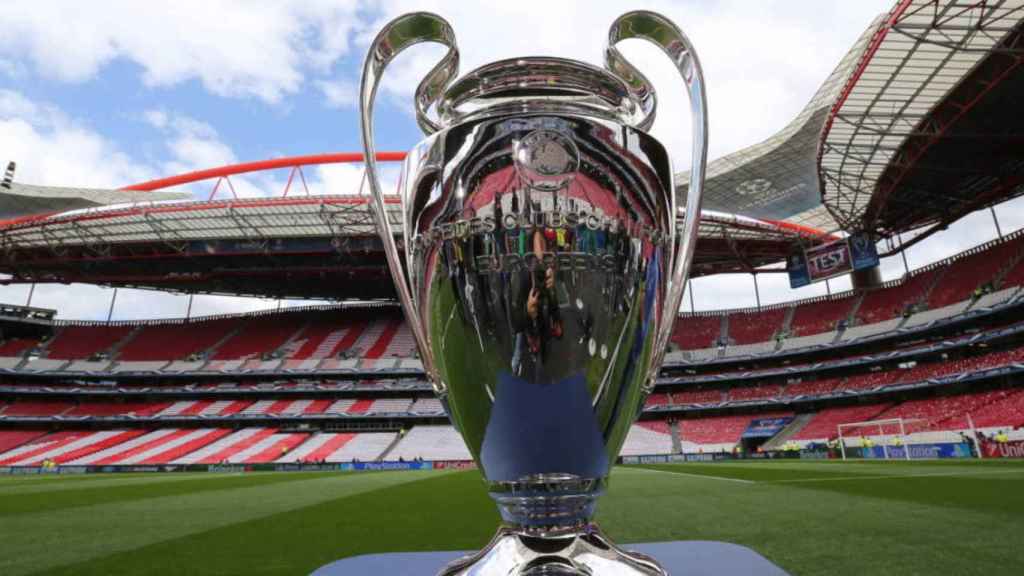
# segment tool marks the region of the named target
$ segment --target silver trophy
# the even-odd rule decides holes
[[[488,547],[445,568],[442,575],[646,575],[666,573],[653,559],[614,546],[592,521],[597,498],[605,491],[613,464],[655,381],[678,310],[696,241],[706,159],[706,101],[701,67],[689,40],[672,22],[655,13],[639,11],[623,15],[611,25],[604,69],[577,61],[548,57],[517,58],[488,64],[457,80],[459,54],[450,24],[432,13],[411,13],[389,22],[372,42],[363,68],[360,99],[363,142],[374,215],[400,299],[415,337],[426,373],[452,422],[467,443],[504,521]],[[375,163],[372,115],[377,86],[387,65],[403,50],[422,41],[444,44],[449,50],[415,90],[416,119],[427,137],[407,155],[399,185],[404,262],[390,228]],[[646,132],[654,120],[657,96],[646,78],[619,54],[617,43],[639,37],[660,46],[682,74],[692,111],[692,166],[681,235],[677,230],[672,165],[664,147]]]

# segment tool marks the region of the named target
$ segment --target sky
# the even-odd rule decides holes
[[[413,10],[434,11],[451,21],[461,48],[463,72],[497,59],[529,55],[555,55],[600,64],[609,24],[625,10],[621,1],[520,1],[503,3],[426,1],[305,0],[299,3],[264,0],[182,0],[173,3],[126,1],[5,0],[0,7],[0,162],[18,161],[16,179],[23,183],[74,186],[118,187],[153,178],[232,163],[284,156],[361,150],[356,94],[363,57],[370,41],[386,20]],[[827,0],[635,1],[629,6],[663,12],[689,35],[701,58],[708,87],[711,159],[768,138],[796,115],[874,17],[891,9],[892,0]],[[425,44],[399,56],[384,78],[376,115],[378,150],[407,150],[422,138],[412,115],[411,91],[444,50]],[[654,46],[627,40],[621,50],[654,81],[660,97],[658,119],[652,131],[671,150],[678,171],[687,169],[689,123],[686,100],[673,68]],[[38,285],[32,296],[32,305],[57,309],[62,318],[106,319],[113,290],[90,286]],[[989,213],[976,214],[907,252],[911,269],[995,237]],[[696,310],[754,306],[755,299],[751,275],[730,275],[698,279],[692,284]],[[120,289],[112,318],[183,317],[188,304],[185,296]],[[355,192],[361,175],[358,166],[328,166],[306,171],[313,192]],[[287,170],[231,178],[239,196],[279,196],[288,175]],[[192,315],[254,310],[278,305],[265,300],[197,295]],[[759,279],[763,304],[826,293],[823,283],[793,292],[782,275],[764,275]],[[1008,205],[997,209],[1005,233],[1024,225],[1022,211]],[[28,286],[0,287],[0,302],[25,304]],[[902,258],[882,262],[885,280],[903,274]],[[188,188],[197,198],[209,195],[210,183]],[[836,281],[831,290],[849,288],[848,282]]]

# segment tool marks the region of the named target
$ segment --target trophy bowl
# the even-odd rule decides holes
[[[607,488],[610,470],[654,383],[680,303],[695,243],[706,157],[706,104],[699,61],[684,34],[662,15],[636,11],[620,17],[611,27],[604,68],[561,58],[529,57],[490,63],[457,80],[458,52],[450,24],[432,13],[407,14],[388,23],[372,43],[363,71],[361,103],[363,138],[372,208],[403,308],[416,339],[427,376],[473,456],[503,519],[497,534],[486,548],[443,569],[445,575],[665,574],[653,559],[614,546],[593,523],[596,500]],[[375,95],[383,71],[397,53],[418,42],[439,42],[449,51],[420,84],[415,95],[418,124],[428,136],[407,155],[399,185],[402,255],[387,219],[374,159],[372,114]],[[615,45],[627,38],[644,38],[660,46],[676,65],[684,81],[693,114],[693,161],[683,223],[679,233],[671,160],[663,146],[646,131],[653,122],[657,98],[647,79],[621,56]]]

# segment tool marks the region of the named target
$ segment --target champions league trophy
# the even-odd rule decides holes
[[[450,24],[434,14],[412,13],[390,21],[373,41],[363,68],[360,98],[363,142],[373,211],[395,285],[430,381],[477,463],[504,521],[486,549],[448,565],[442,575],[653,575],[666,573],[652,558],[618,549],[591,520],[628,431],[654,384],[678,310],[696,242],[706,159],[706,103],[701,66],[687,37],[669,20],[651,12],[630,12],[611,25],[604,69],[577,61],[547,57],[518,58],[488,64],[457,80],[459,54]],[[422,41],[444,44],[449,50],[415,90],[417,121],[428,137],[408,154],[399,183],[405,267],[392,234],[374,160],[372,109],[382,72],[399,52]],[[656,94],[646,78],[619,54],[617,43],[639,37],[658,45],[674,63],[684,80],[692,111],[692,167],[682,234],[678,235],[672,165],[663,146],[646,132],[655,118]]]

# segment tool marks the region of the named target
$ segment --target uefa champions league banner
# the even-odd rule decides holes
[[[972,453],[968,443],[933,443],[931,444],[913,444],[909,446],[911,459],[967,458],[972,458]],[[905,446],[875,446],[868,448],[861,448],[861,457],[867,459],[885,459],[887,454],[889,459],[897,459],[906,458]]]
[[[1024,440],[1020,440],[1010,442],[1002,443],[987,441],[982,443],[982,453],[985,458],[1024,458]]]
[[[854,271],[879,265],[879,259],[875,244],[868,235],[856,235],[845,239],[814,247],[790,255],[787,261],[787,271],[789,275],[791,288],[797,288],[845,274]]]

